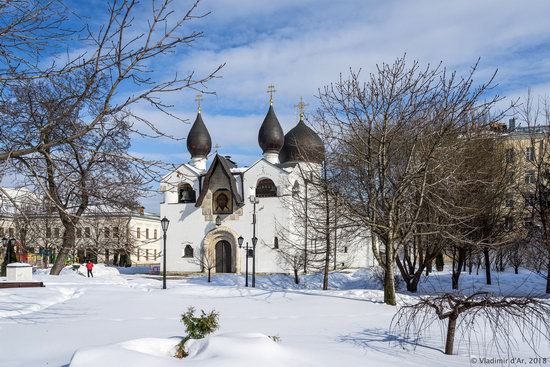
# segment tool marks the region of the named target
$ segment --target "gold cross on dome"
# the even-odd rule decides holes
[[[304,115],[305,106],[306,107],[310,105],[305,103],[304,104],[302,96],[301,98],[300,96],[300,102],[297,104],[293,106],[297,108],[298,108],[300,113],[300,119],[303,119]]]
[[[273,103],[273,93],[275,93],[276,92],[275,87],[273,84],[270,84],[268,87],[267,93],[270,95],[270,105],[274,104]]]
[[[198,94],[195,99],[196,103],[197,101],[198,107],[198,113],[201,113],[201,101],[203,98],[202,94]]]

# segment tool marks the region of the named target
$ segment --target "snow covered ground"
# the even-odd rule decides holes
[[[411,343],[390,332],[389,327],[396,308],[382,304],[382,292],[374,276],[366,268],[353,272],[331,274],[329,291],[319,291],[321,278],[319,274],[306,276],[302,285],[295,286],[292,277],[283,275],[257,276],[257,289],[244,288],[244,277],[235,275],[215,275],[209,285],[204,277],[179,279],[169,278],[167,290],[162,290],[160,281],[146,275],[121,275],[114,269],[99,265],[94,268],[94,278],[88,278],[71,270],[65,270],[61,276],[53,277],[41,272],[33,277],[45,283],[46,288],[0,289],[0,366],[68,366],[77,367],[100,366],[240,366],[469,366],[473,357],[497,357],[496,352],[487,349],[483,354],[470,355],[464,342],[458,345],[459,356],[447,356],[442,353],[441,333],[438,327],[414,349]],[[179,317],[190,306],[208,311],[214,309],[220,313],[220,329],[213,337],[193,343],[191,356],[183,362],[169,356],[185,331]],[[461,281],[464,292],[485,289],[497,294],[537,294],[543,297],[544,280],[528,271],[517,275],[510,273],[493,273],[493,286],[485,287],[483,276],[462,274]],[[433,274],[421,283],[419,294],[434,293],[450,290],[450,277],[448,273]],[[512,352],[514,356],[534,357],[533,352],[521,344]],[[539,355],[550,357],[550,345],[542,343],[539,348]],[[399,295],[400,302],[412,301],[417,296],[401,291]],[[282,340],[277,344],[266,336],[278,336]]]

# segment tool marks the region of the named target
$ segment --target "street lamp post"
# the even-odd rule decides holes
[[[248,287],[248,242],[246,242],[245,253],[245,287]],[[244,239],[242,236],[239,236],[238,239],[239,248],[242,249],[242,246]]]
[[[257,239],[255,236],[252,238],[253,248],[253,255],[252,274],[252,287],[255,287],[255,267],[256,253],[256,249]]]
[[[165,216],[161,221],[161,227],[163,231],[163,239],[164,243],[163,250],[163,285],[162,289],[166,289],[166,254],[167,256],[166,249],[166,233],[168,228],[169,222],[169,221]]]
[[[253,249],[253,254],[252,275],[252,287],[255,287],[255,271],[256,249],[257,240],[256,233],[256,206],[259,202],[259,201],[255,196],[251,196],[251,201],[253,204],[253,235],[252,239]]]

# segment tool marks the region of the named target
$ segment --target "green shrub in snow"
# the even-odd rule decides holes
[[[176,357],[179,358],[185,358],[188,354],[185,350],[184,346],[187,341],[191,339],[201,339],[215,331],[219,328],[219,314],[213,310],[208,314],[201,310],[201,315],[195,317],[195,311],[194,307],[189,307],[187,311],[182,316],[181,321],[185,324],[187,334],[177,346]]]

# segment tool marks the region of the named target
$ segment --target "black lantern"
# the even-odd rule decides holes
[[[3,239],[2,237],[2,244],[5,248],[8,244],[8,240],[5,236]]]
[[[167,231],[169,224],[170,221],[165,217],[161,220],[161,225],[163,232],[167,232]]]
[[[238,239],[239,248],[242,248],[242,246],[244,239],[242,236],[239,236]]]
[[[257,239],[258,241],[257,237],[253,237],[252,240],[253,246],[255,247],[257,243]]]
[[[220,226],[222,224],[222,220],[220,216],[218,215],[216,218],[216,226]]]

